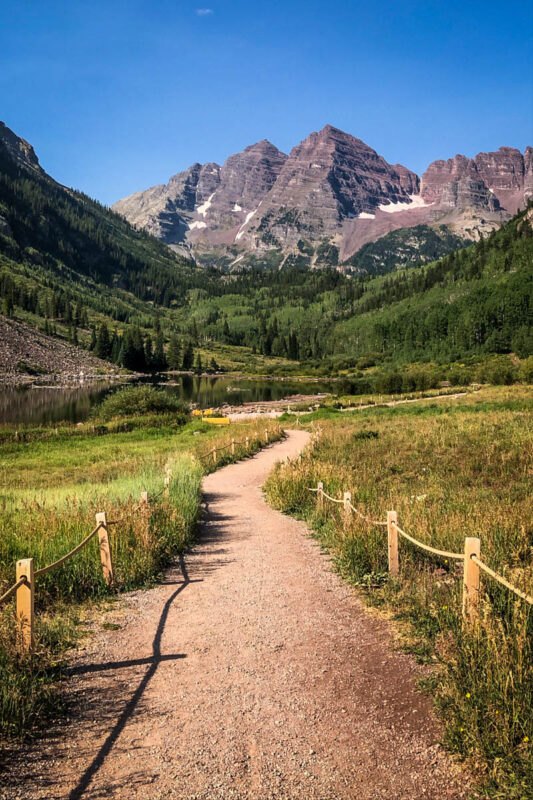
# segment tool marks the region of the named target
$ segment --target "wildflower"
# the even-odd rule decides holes
[[[526,736],[523,738],[523,742],[525,743],[529,742],[529,738],[530,737]]]
[[[443,611],[444,610],[447,610],[448,606],[446,605],[442,606]]]
[[[464,732],[464,728],[462,726],[460,729],[460,732]]]
[[[471,697],[471,693],[469,692],[466,693],[466,698],[470,698]]]

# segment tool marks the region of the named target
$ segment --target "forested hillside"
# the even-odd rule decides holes
[[[522,358],[533,354],[533,232],[531,224],[533,211],[531,207],[475,245],[451,254],[428,266],[374,280],[366,284],[360,297],[354,305],[352,319],[336,326],[331,348],[336,353],[343,352],[353,356],[373,353],[378,357],[404,362],[431,358],[449,362],[473,354],[514,352]]]
[[[460,243],[421,229],[414,238],[398,231],[360,253],[362,268],[370,272],[394,269],[389,275],[342,274],[333,265],[321,270],[244,271],[225,274],[188,263],[150,235],[134,230],[124,219],[82,194],[62,187],[42,172],[17,163],[0,146],[0,290],[5,314],[92,350],[96,355],[132,369],[190,368],[196,362],[195,351],[203,351],[203,366],[214,352],[230,363],[254,363],[254,355],[277,360],[278,369],[326,372],[340,369],[357,370],[364,364],[391,364],[432,359],[443,362],[474,355],[515,352],[520,358],[533,354],[533,260],[532,209],[522,212],[486,239],[423,266],[411,267],[419,259],[427,259]]]

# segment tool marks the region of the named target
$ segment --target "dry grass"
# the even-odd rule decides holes
[[[401,575],[397,581],[387,575],[386,529],[366,524],[353,516],[348,525],[338,507],[327,503],[324,511],[316,507],[316,496],[307,490],[322,479],[326,493],[339,497],[343,489],[352,491],[352,503],[370,518],[384,520],[388,509],[397,509],[400,526],[417,538],[442,549],[462,552],[466,535],[480,536],[483,560],[531,594],[533,590],[533,500],[530,481],[533,474],[532,391],[518,386],[512,389],[487,389],[461,400],[365,411],[321,421],[322,437],[307,460],[281,467],[271,476],[266,490],[271,502],[281,510],[306,518],[333,555],[338,569],[349,581],[363,587],[368,601],[384,608],[410,630],[410,649],[422,660],[438,664],[428,683],[442,712],[449,747],[476,760],[481,780],[492,798],[528,798],[533,784],[532,738],[533,674],[532,656],[533,610],[487,577],[482,583],[481,623],[475,632],[464,634],[461,625],[461,570],[447,560],[427,555],[404,540],[400,540]]]

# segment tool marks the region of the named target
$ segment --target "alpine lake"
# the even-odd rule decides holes
[[[183,374],[170,377],[165,376],[143,381],[159,386],[201,409],[276,401],[296,395],[315,395],[339,390],[338,384],[331,381],[255,378],[244,378],[232,376],[198,376]],[[64,421],[74,423],[85,421],[90,415],[92,409],[108,394],[121,388],[124,383],[102,381],[98,383],[81,383],[68,386],[32,383],[24,386],[0,386],[0,424],[9,426],[50,424]]]

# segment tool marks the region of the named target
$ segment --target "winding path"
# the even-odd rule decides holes
[[[417,669],[411,658],[392,650],[389,626],[370,614],[334,573],[303,524],[267,507],[260,488],[275,461],[296,455],[307,442],[308,433],[293,430],[285,440],[262,451],[253,458],[222,469],[204,478],[206,516],[198,546],[168,573],[160,587],[128,595],[120,618],[121,630],[99,631],[75,661],[69,685],[75,713],[70,721],[54,727],[44,739],[10,759],[11,768],[0,797],[69,800],[77,798],[216,800],[380,800],[441,800],[468,796],[459,772],[436,742],[438,733],[430,711],[430,701],[414,690]]]

